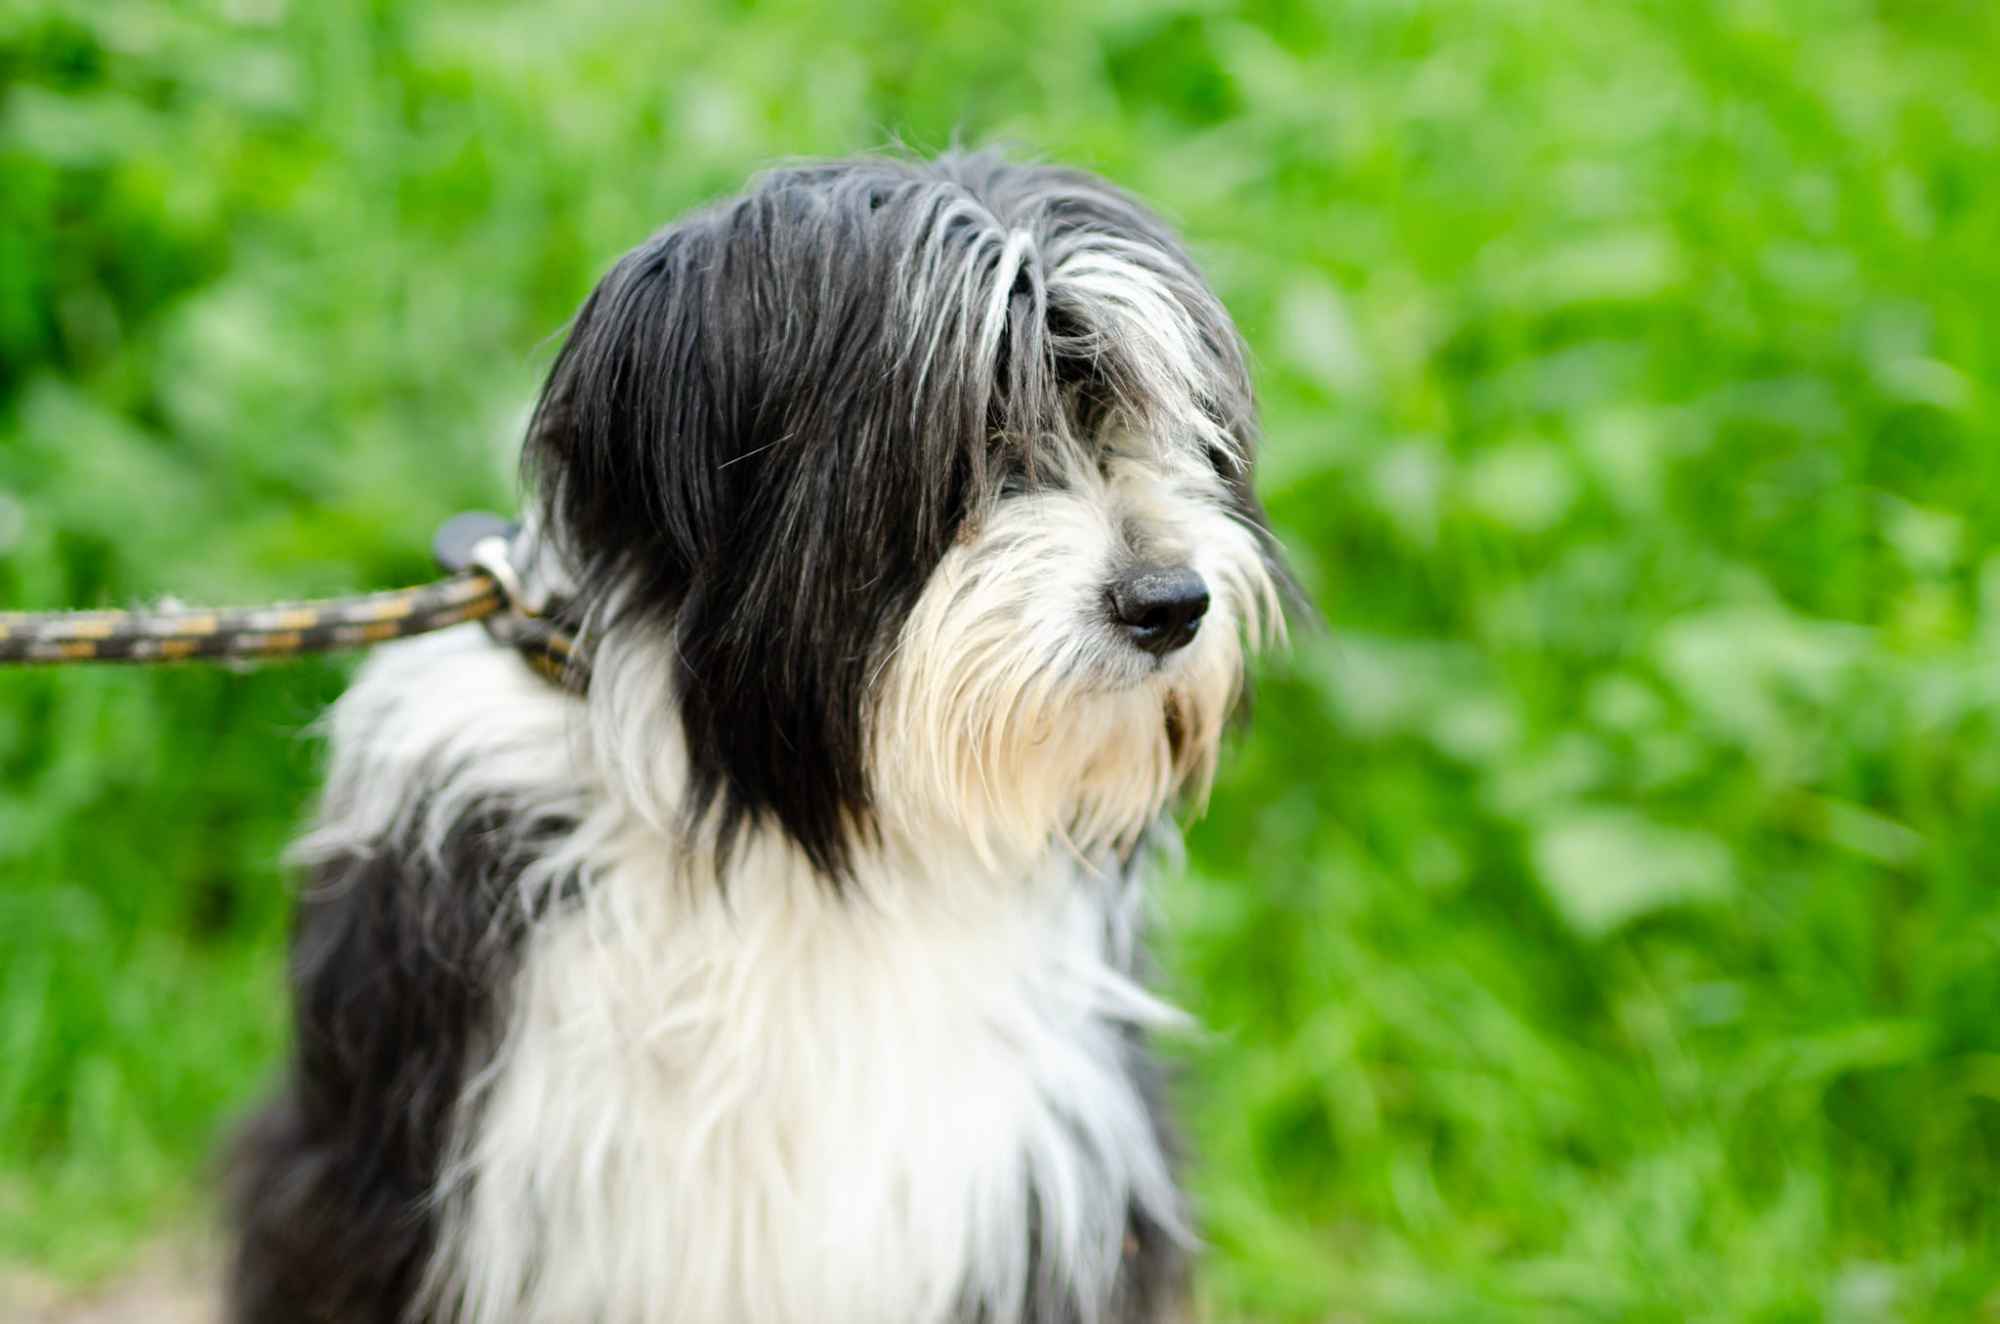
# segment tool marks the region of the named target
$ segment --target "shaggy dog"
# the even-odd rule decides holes
[[[552,684],[473,625],[381,649],[330,715],[331,773],[305,860],[294,956],[296,1051],[281,1092],[247,1130],[234,1162],[233,1319],[341,1324],[986,1324],[1163,1321],[1182,1311],[1189,1221],[1148,1033],[1176,1016],[1142,986],[1141,876],[1176,804],[1204,794],[1251,647],[1280,633],[1283,570],[1250,483],[1257,424],[1243,350],[1224,311],[1165,224],[1091,175],[974,154],[787,167],[661,232],[619,262],[584,304],[548,377],[523,448],[533,498],[515,558],[590,652],[589,688]]]

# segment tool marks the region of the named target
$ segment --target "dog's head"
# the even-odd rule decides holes
[[[678,718],[674,807],[727,846],[749,825],[777,826],[827,875],[839,877],[864,841],[961,839],[990,861],[1068,841],[1082,851],[1127,850],[1177,795],[1204,792],[1225,720],[1242,694],[1245,647],[1280,632],[1282,568],[1251,486],[1256,416],[1242,348],[1224,311],[1163,222],[1124,194],[1080,172],[969,154],[928,163],[870,160],[776,170],[735,199],[672,225],[620,261],[585,303],[552,370],[531,428],[526,458],[601,658],[597,683],[660,695]]]

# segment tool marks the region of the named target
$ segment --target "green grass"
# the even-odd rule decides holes
[[[2000,10],[1979,0],[1114,4],[557,5],[21,2],[0,13],[0,607],[116,603],[155,593],[239,601],[419,578],[430,529],[453,508],[511,501],[509,453],[555,332],[604,265],[667,218],[782,156],[1001,138],[1104,171],[1158,202],[1189,233],[1256,351],[1270,437],[1263,488],[1329,623],[1262,678],[1257,714],[1163,903],[1166,962],[1211,1032],[1183,1049],[1198,1182],[1213,1243],[1201,1289],[1216,1319],[1953,1321],[2000,1316],[2000,559]],[[282,1048],[282,845],[314,783],[308,724],[342,681],[334,663],[238,674],[74,672],[0,677],[0,1257],[88,1276],[202,1209],[201,1165]]]

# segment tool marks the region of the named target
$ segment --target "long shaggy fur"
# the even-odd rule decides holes
[[[472,628],[382,650],[333,713],[328,793],[300,856],[309,870],[294,961],[298,1048],[286,1088],[246,1133],[234,1171],[236,1320],[920,1324],[1165,1320],[1178,1310],[1189,1227],[1147,1034],[1176,1016],[1143,988],[1140,878],[1176,802],[1202,796],[1243,682],[1245,647],[1281,631],[1281,570],[1250,486],[1256,424],[1243,355],[1228,319],[1176,241],[1151,213],[1089,175],[976,155],[790,168],[663,232],[618,263],[585,304],[549,377],[525,447],[544,568],[595,660],[587,699],[548,685]],[[1197,636],[1171,653],[1135,647],[1107,597],[1117,577],[1154,564],[1192,569],[1213,598]]]

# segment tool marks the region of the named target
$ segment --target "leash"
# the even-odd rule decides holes
[[[191,608],[170,604],[153,610],[0,613],[0,666],[108,662],[138,664],[199,660],[232,661],[267,660],[362,647],[479,620],[496,640],[516,649],[531,666],[548,679],[579,691],[587,686],[588,668],[573,637],[549,620],[547,595],[528,589],[512,557],[520,527],[488,513],[456,515],[437,530],[432,550],[448,578],[407,588],[335,598],[239,608]]]

